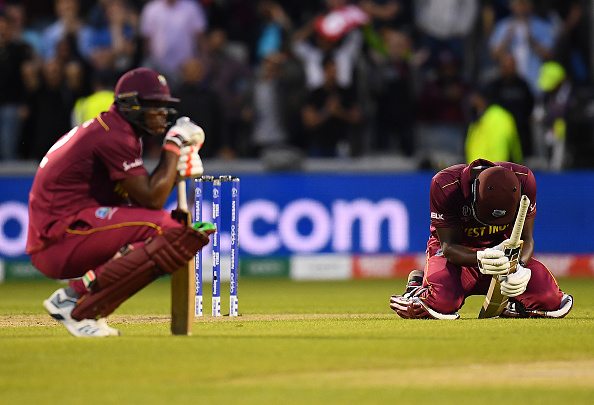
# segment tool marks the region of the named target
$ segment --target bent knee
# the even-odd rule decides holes
[[[430,289],[427,294],[424,298],[424,302],[434,310],[440,313],[444,314],[448,314],[456,312],[464,303],[464,296],[461,294],[443,293]]]
[[[536,309],[548,311],[552,311],[556,310],[560,308],[561,302],[563,295],[560,291],[553,291],[543,294],[539,295],[537,304],[538,308],[529,308],[532,309]]]

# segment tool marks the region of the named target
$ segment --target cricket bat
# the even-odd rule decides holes
[[[171,333],[174,335],[191,335],[193,330],[194,318],[194,305],[193,301],[194,293],[194,268],[193,261],[189,261],[186,266],[174,272],[171,277]],[[192,221],[191,215],[188,210],[185,180],[180,180],[177,185],[177,209],[172,211],[172,217],[182,223],[190,225]]]
[[[519,260],[523,242],[521,236],[527,212],[530,204],[530,200],[526,195],[522,195],[518,212],[509,241],[503,247],[504,254],[508,257],[511,264],[510,266],[515,272],[515,267]],[[484,302],[478,317],[479,319],[496,317],[500,315],[507,303],[508,297],[502,294],[500,290],[500,282],[497,276],[493,276]]]

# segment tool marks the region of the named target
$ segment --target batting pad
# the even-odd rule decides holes
[[[108,316],[123,302],[157,278],[166,274],[170,274],[182,267],[187,265],[188,261],[194,257],[195,253],[209,242],[208,233],[196,231],[186,226],[168,229],[145,245],[130,251],[117,259],[111,259],[103,268],[92,287],[91,291],[82,298],[71,314],[72,318],[77,320],[98,318]]]

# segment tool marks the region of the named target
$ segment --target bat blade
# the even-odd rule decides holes
[[[189,261],[186,265],[174,272],[171,276],[171,333],[174,335],[191,335],[193,330],[194,318],[194,307],[193,303],[194,291],[194,268],[193,261]],[[191,224],[192,218],[190,213],[188,212],[186,194],[186,185],[185,181],[179,181],[177,188],[177,197],[178,209],[172,211],[172,217],[178,221],[187,225]]]
[[[519,260],[523,242],[521,236],[525,220],[530,203],[529,199],[526,195],[522,195],[518,212],[509,242],[503,245],[503,250],[505,255],[510,260],[512,272],[514,271]],[[481,310],[478,317],[479,319],[496,317],[500,315],[507,303],[508,297],[502,294],[500,290],[500,282],[497,276],[493,276]]]

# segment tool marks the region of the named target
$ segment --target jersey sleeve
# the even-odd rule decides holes
[[[109,176],[112,181],[118,181],[126,178],[137,177],[148,173],[143,164],[141,143],[136,138],[117,133],[109,137],[110,139],[100,144],[100,147],[96,148],[95,152],[108,170]]]
[[[430,198],[431,224],[436,228],[452,228],[460,225],[460,221],[456,212],[456,210],[451,207],[451,201],[441,185],[434,178],[431,182],[430,189]]]
[[[522,194],[526,195],[530,199],[530,204],[528,212],[526,218],[533,218],[536,214],[536,208],[537,190],[536,181],[533,172],[529,169],[524,180],[523,185],[521,181],[522,189]]]

